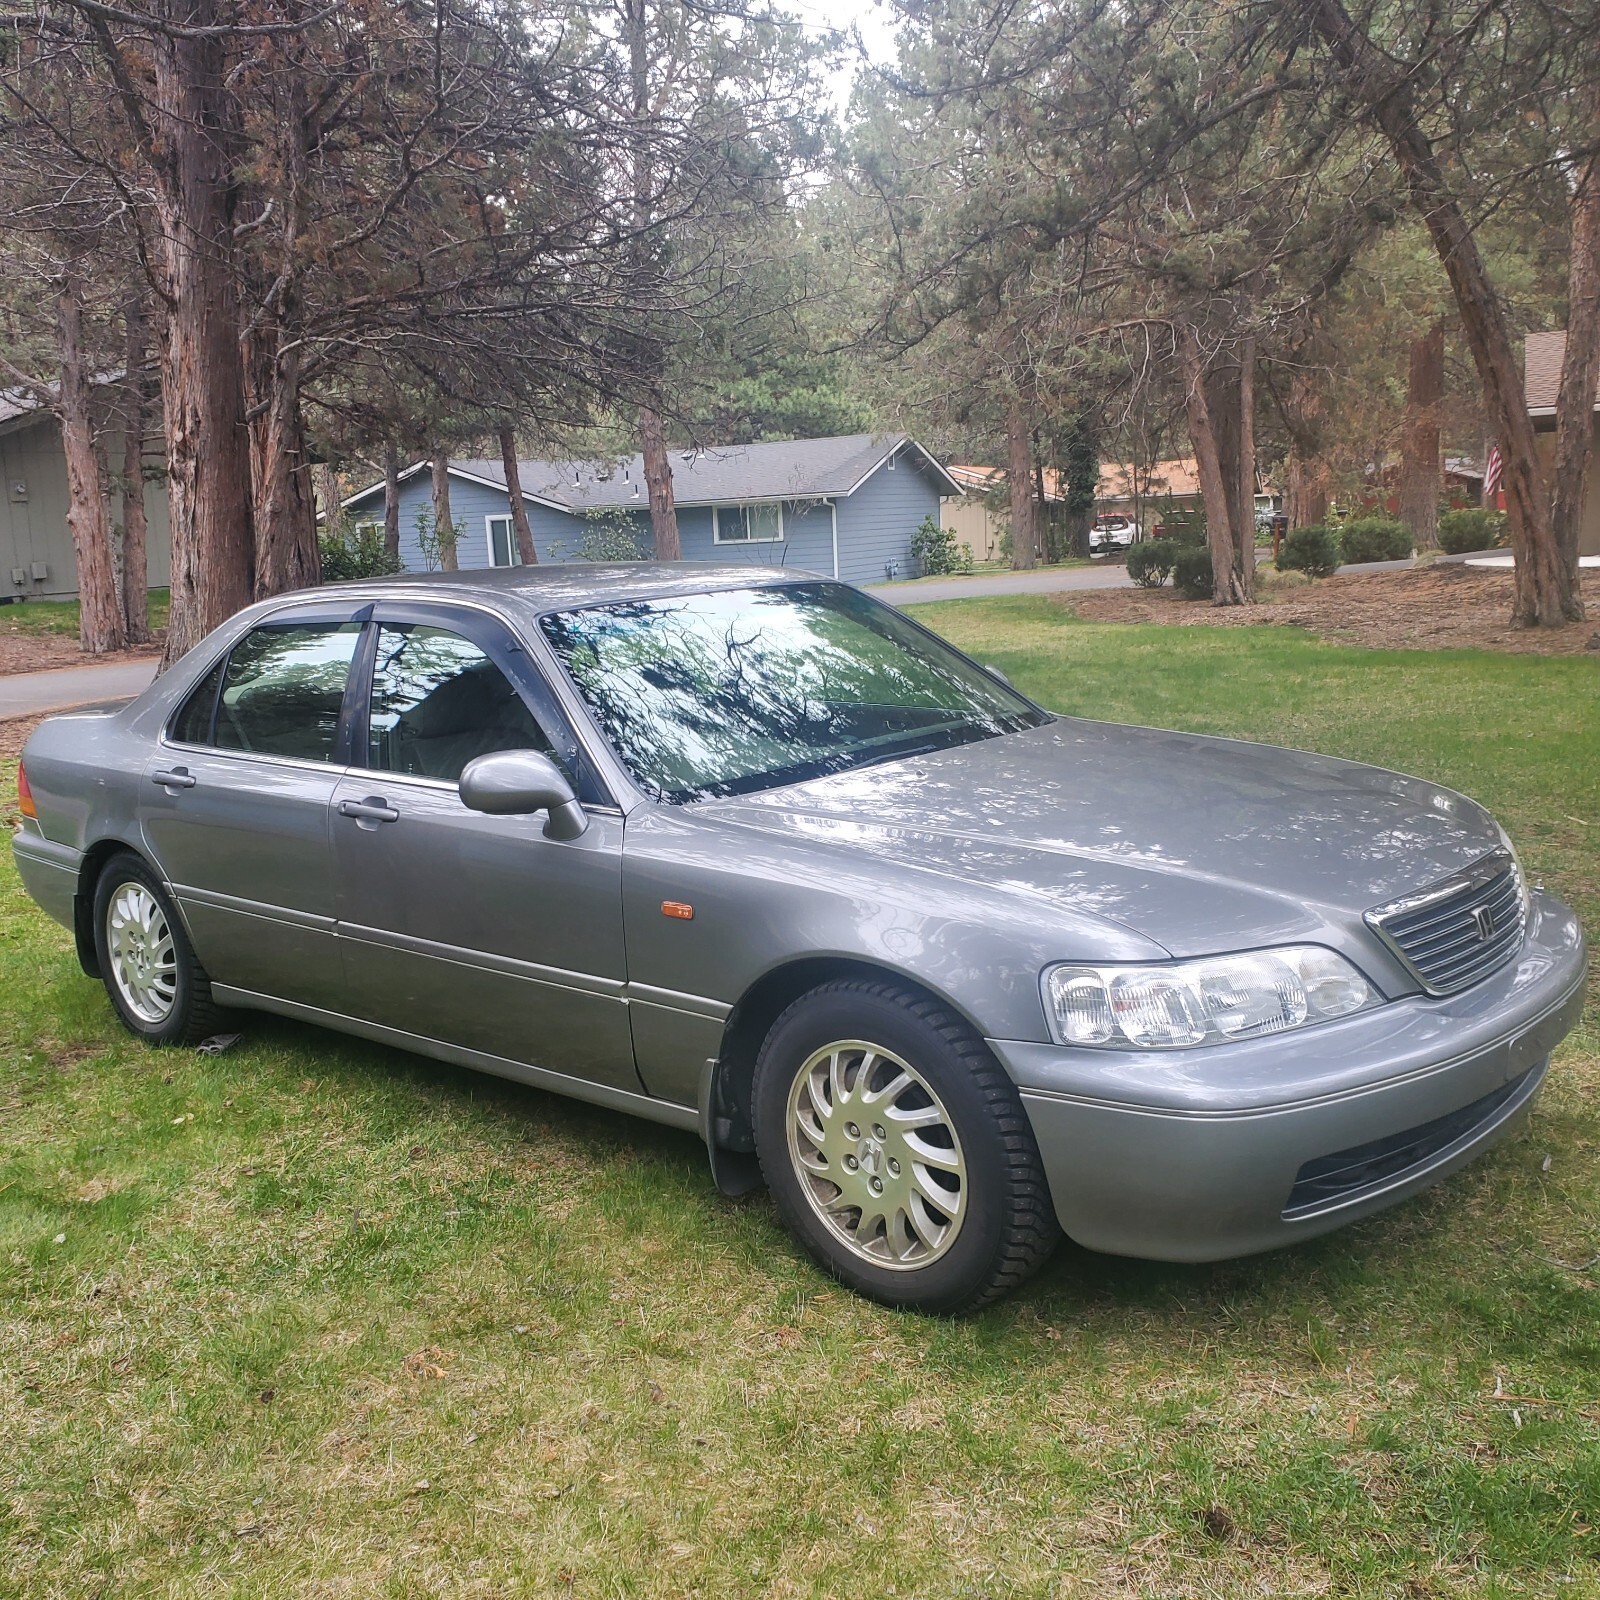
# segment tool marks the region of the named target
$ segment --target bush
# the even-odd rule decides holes
[[[1410,530],[1397,519],[1381,513],[1349,519],[1336,527],[1341,564],[1395,560],[1410,556],[1413,551]]]
[[[1413,554],[1411,531],[1399,520],[1385,516],[1372,516],[1345,521],[1337,533],[1343,564],[1405,559]]]
[[[318,535],[322,582],[334,582],[392,575],[402,570],[400,562],[386,553],[383,527],[371,524],[351,526],[340,523]]]
[[[619,508],[592,508],[580,514],[578,522],[581,532],[576,548],[570,549],[562,542],[553,542],[549,548],[554,561],[574,560],[597,563],[628,562],[649,559],[642,536],[647,530],[643,522],[627,509]]]
[[[1204,545],[1182,543],[1173,548],[1173,577],[1175,589],[1186,599],[1197,600],[1210,598],[1213,593],[1214,577],[1210,552]]]
[[[970,545],[958,544],[954,530],[942,527],[930,513],[922,521],[912,536],[911,552],[923,575],[937,575],[970,573],[974,567]]]
[[[1480,508],[1466,508],[1449,511],[1440,516],[1438,532],[1440,548],[1447,554],[1457,555],[1499,547],[1508,541],[1506,513]]]
[[[1126,552],[1126,565],[1129,576],[1142,587],[1153,588],[1161,586],[1172,573],[1178,544],[1164,539],[1134,543]]]
[[[1277,568],[1282,571],[1301,571],[1312,577],[1325,577],[1337,570],[1341,560],[1340,536],[1332,529],[1320,523],[1292,530],[1283,541],[1276,562]]]

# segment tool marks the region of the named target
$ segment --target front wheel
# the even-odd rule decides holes
[[[175,909],[157,875],[140,856],[123,851],[106,863],[97,882],[94,904],[96,954],[106,990],[119,1017],[131,1031],[152,1043],[194,1043],[216,1031],[220,1019],[207,976],[196,958]]]
[[[789,1007],[773,1026],[758,1057],[754,1087],[755,1137],[762,1168],[783,1221],[814,1258],[851,1289],[890,1306],[944,1314],[975,1310],[1021,1283],[1045,1258],[1059,1236],[1036,1144],[1014,1088],[983,1043],[959,1018],[925,997],[885,981],[843,980],[816,988]]]

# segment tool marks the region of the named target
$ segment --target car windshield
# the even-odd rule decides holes
[[[888,607],[845,585],[817,582],[633,600],[554,614],[542,619],[545,634],[624,763],[647,792],[672,803],[751,792],[1036,726],[1047,716],[1000,681]]]

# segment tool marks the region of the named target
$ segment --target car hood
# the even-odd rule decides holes
[[[1465,797],[1417,778],[1324,756],[1238,741],[1062,717],[1036,729],[708,805],[721,819],[876,855],[912,873],[948,877],[1121,924],[1179,957],[1315,937],[1357,949],[1370,943],[1360,920],[1365,910],[1442,878],[1500,846],[1503,837],[1487,811]]]

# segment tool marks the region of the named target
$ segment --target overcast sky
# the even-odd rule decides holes
[[[894,59],[895,12],[880,0],[785,0],[784,8],[821,33],[829,28],[847,32],[853,27],[858,29],[869,60],[886,65]],[[836,110],[842,113],[847,105],[859,58],[853,52],[848,55],[835,75],[832,97]]]

